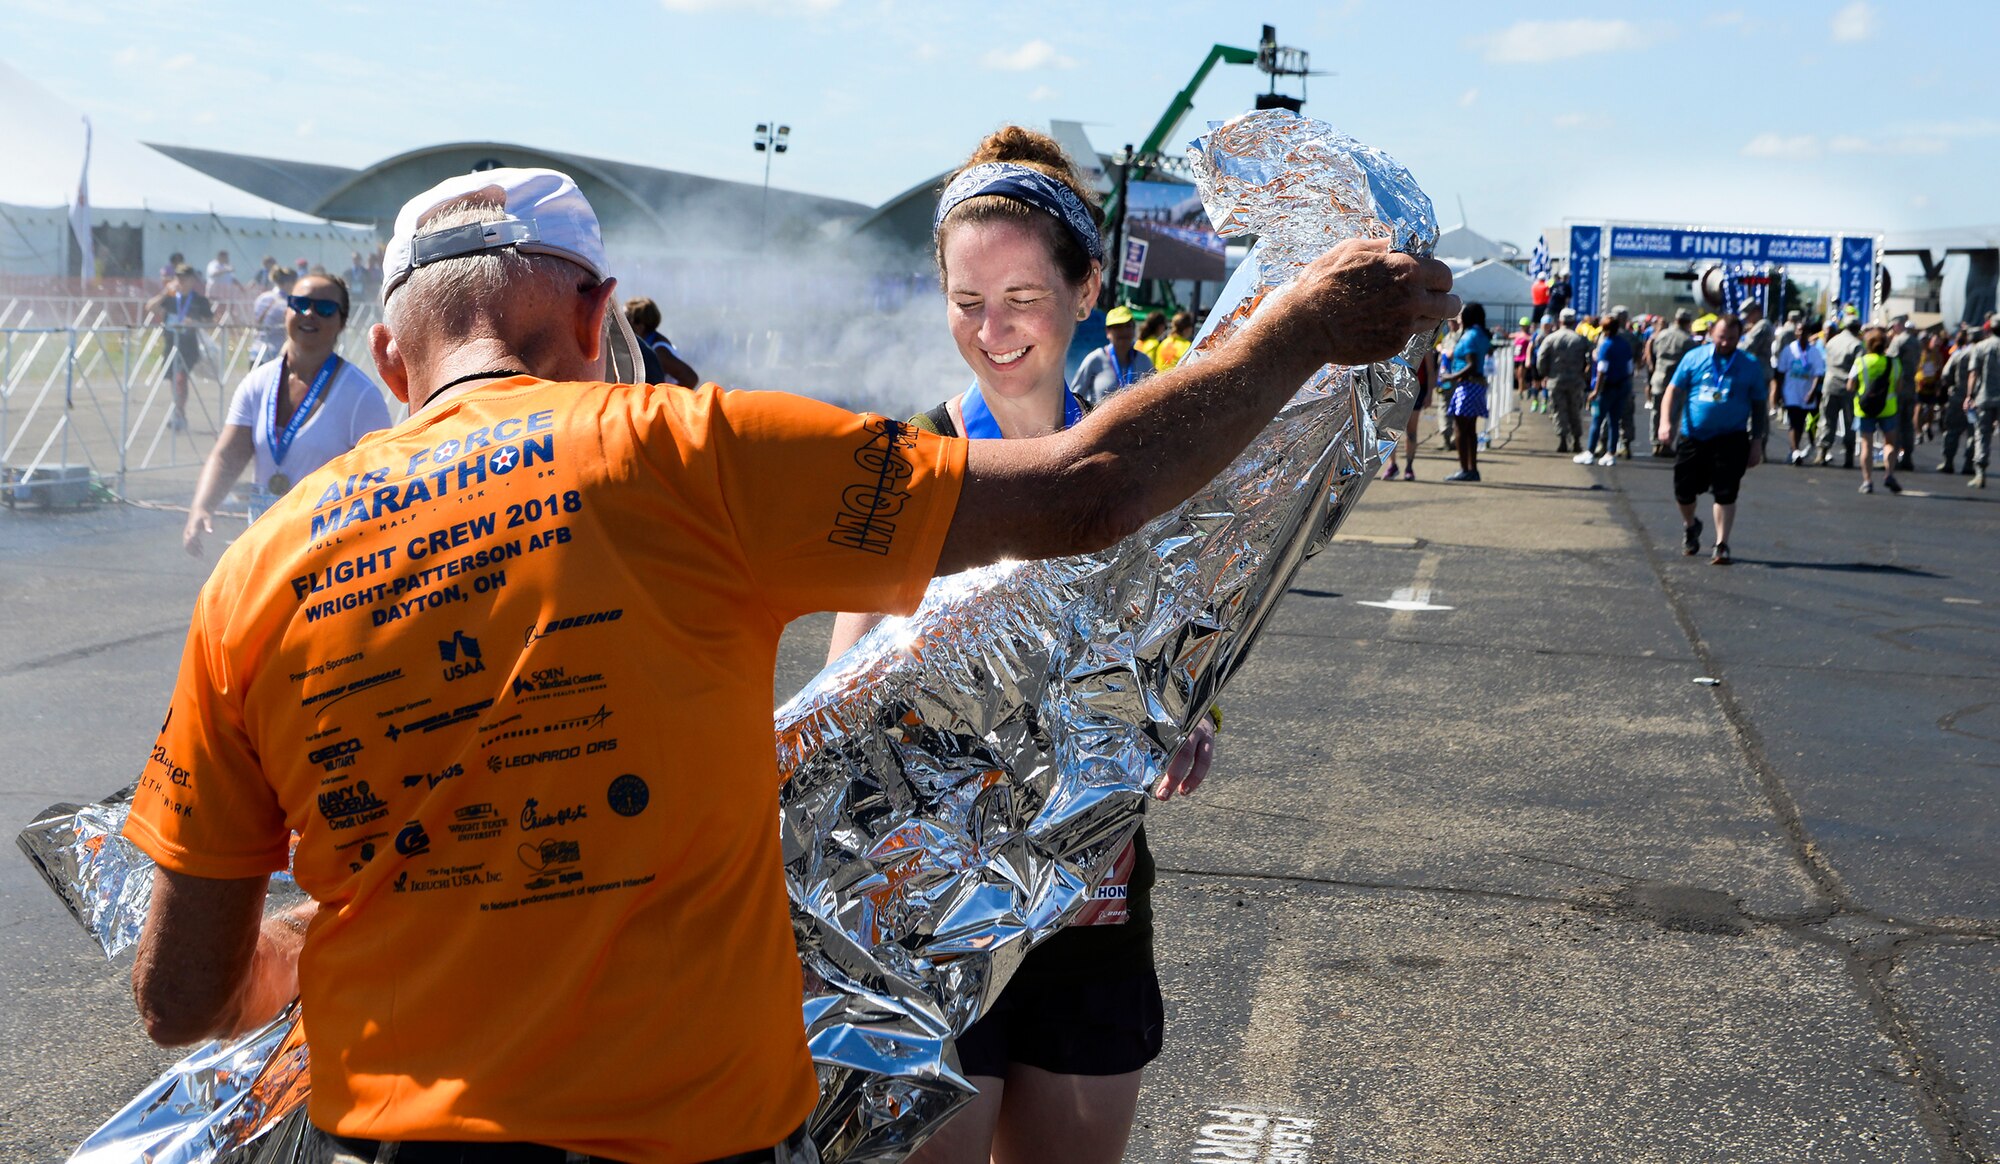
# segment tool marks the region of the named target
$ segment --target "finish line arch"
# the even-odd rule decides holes
[[[1879,307],[1876,273],[1880,235],[1851,233],[1776,232],[1606,220],[1568,223],[1568,268],[1573,304],[1582,314],[1600,314],[1607,308],[1607,266],[1614,263],[1685,264],[1692,270],[1718,263],[1733,277],[1751,275],[1768,277],[1798,266],[1831,270],[1830,297],[1857,309],[1863,322],[1871,319]],[[1742,291],[1764,303],[1769,314],[1768,287],[1759,283]]]

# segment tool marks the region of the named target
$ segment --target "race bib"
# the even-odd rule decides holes
[[[1118,925],[1128,922],[1130,882],[1136,863],[1136,840],[1129,842],[1120,852],[1111,871],[1093,893],[1090,899],[1070,924],[1076,926]]]

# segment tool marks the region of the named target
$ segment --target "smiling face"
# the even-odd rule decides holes
[[[286,328],[288,345],[297,359],[306,362],[316,362],[333,350],[346,319],[341,313],[325,318],[313,310],[303,314],[287,307]],[[324,300],[341,300],[341,294],[329,278],[309,276],[297,280],[290,290],[291,295]]]
[[[974,372],[983,392],[1014,399],[1061,391],[1066,353],[1080,313],[1096,298],[1098,276],[1094,269],[1081,286],[1070,285],[1062,276],[1043,236],[1027,224],[1005,218],[961,224],[950,229],[942,245],[948,322],[960,354]]]

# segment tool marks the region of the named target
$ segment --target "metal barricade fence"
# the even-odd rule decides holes
[[[134,474],[178,475],[173,491],[191,490],[193,481],[224,425],[235,388],[254,365],[261,328],[230,322],[194,328],[202,355],[188,375],[185,428],[174,425],[171,353],[163,327],[115,323],[118,305],[84,299],[69,318],[40,320],[47,305],[0,305],[0,464],[11,482],[23,484],[84,468],[115,495],[125,497]],[[362,308],[351,318],[336,347],[342,357],[370,367],[366,346],[370,310]],[[390,400],[393,416],[401,406]]]

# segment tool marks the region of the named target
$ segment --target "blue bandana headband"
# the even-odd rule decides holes
[[[951,182],[940,198],[934,219],[934,236],[949,213],[967,199],[988,195],[1007,197],[1055,216],[1084,248],[1092,259],[1101,262],[1106,258],[1102,242],[1089,210],[1068,185],[1034,168],[1008,162],[988,162],[969,168]]]

